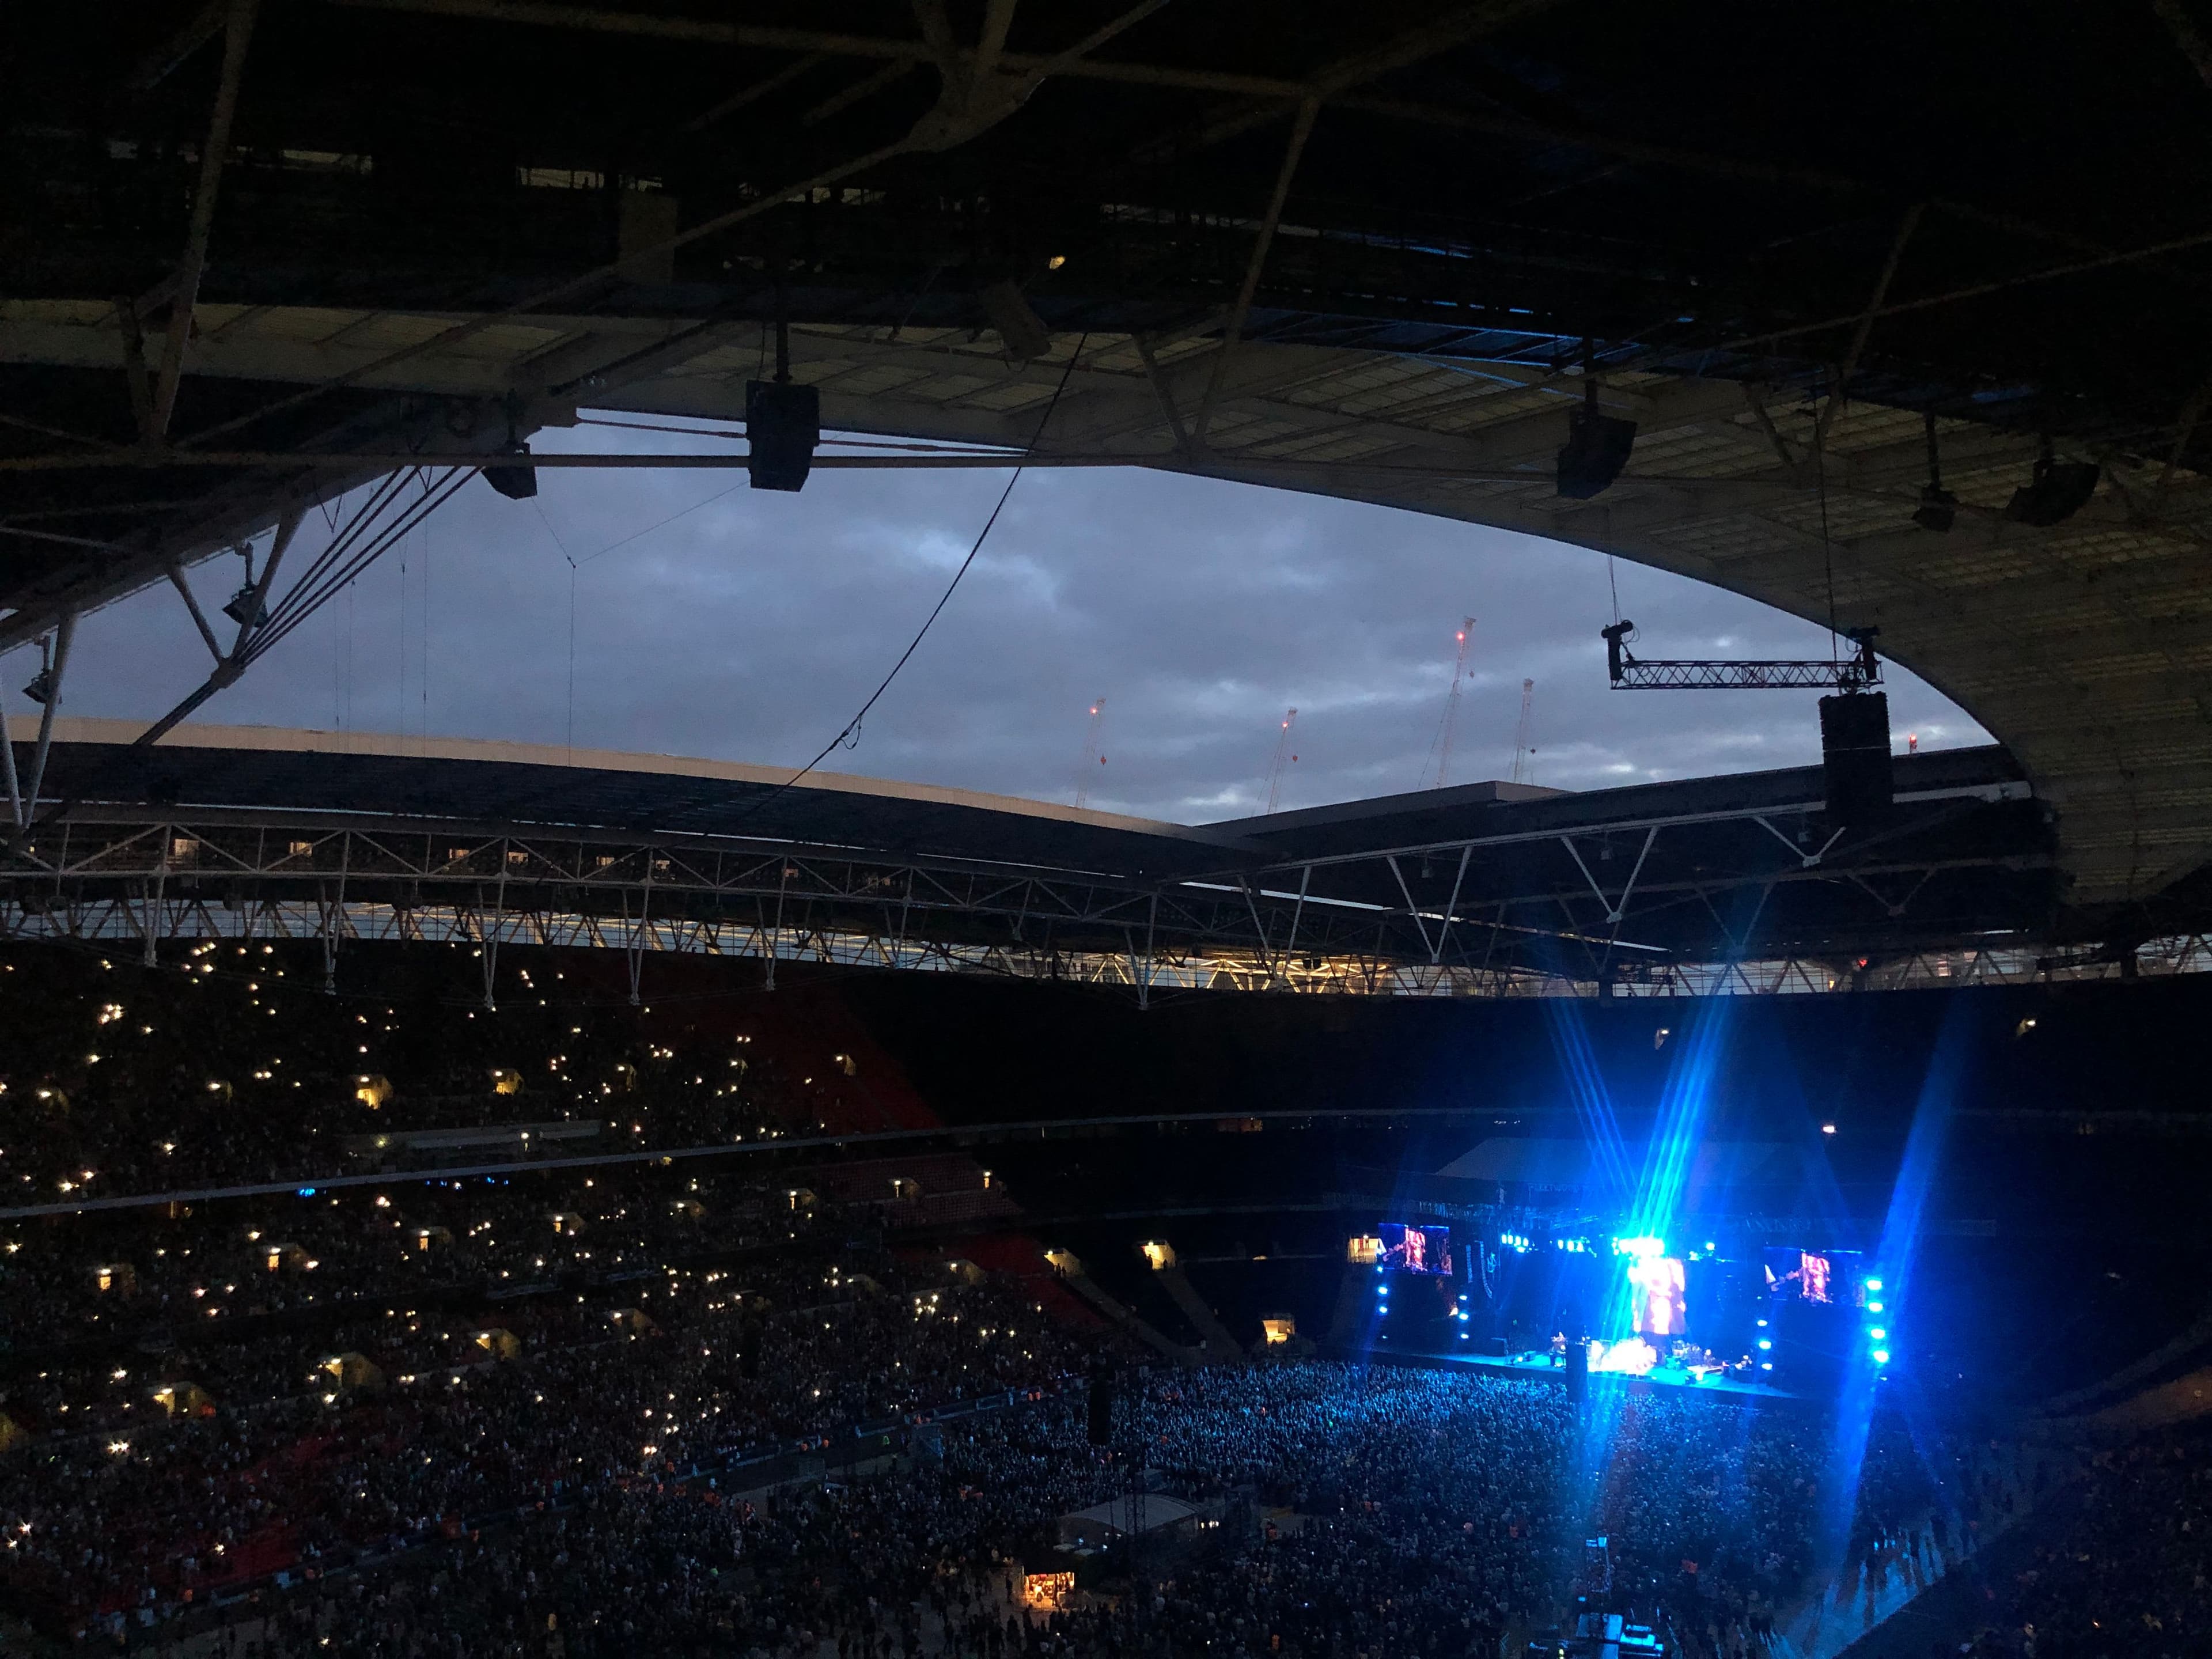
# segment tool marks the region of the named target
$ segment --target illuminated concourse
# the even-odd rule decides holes
[[[1231,0],[542,5],[519,0],[137,0],[24,18],[0,67],[0,1639],[9,1650],[441,1659],[662,1651],[776,1659],[1539,1659],[2104,1657],[2202,1647],[2211,1335],[2200,1280],[2212,753],[2203,632],[2212,21],[2197,5],[1639,9],[1576,0],[1259,8]],[[1120,656],[1068,793],[959,745],[1048,697],[1049,621]],[[1484,659],[1404,666],[1403,545],[1439,522],[1462,535]],[[642,490],[693,474],[718,558],[584,567],[674,522]],[[861,520],[899,516],[921,598],[878,640]],[[1155,639],[1046,556],[1079,534],[1121,542]],[[1415,704],[1433,753],[1361,749],[1345,709]],[[1211,721],[1266,702],[1266,769],[1206,747]],[[1200,758],[1141,805],[1104,786],[1176,747]],[[1091,524],[1051,523],[1044,477],[1103,478]],[[705,633],[736,666],[711,700],[677,691]],[[971,478],[978,510],[860,491]],[[1140,695],[1182,703],[1174,732],[1112,726]],[[1304,632],[1251,596],[1312,581]],[[1475,754],[1519,681],[1510,763]],[[1587,616],[1528,573],[1587,571]],[[578,637],[620,671],[578,697]]]

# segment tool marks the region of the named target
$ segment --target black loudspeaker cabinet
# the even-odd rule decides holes
[[[1087,1407],[1087,1441],[1093,1447],[1105,1447],[1112,1443],[1112,1422],[1115,1397],[1115,1383],[1111,1369],[1102,1367],[1094,1370],[1091,1375]]]
[[[1586,1342],[1577,1340],[1570,1343],[1566,1350],[1565,1376],[1567,1393],[1571,1400],[1580,1401],[1587,1395],[1589,1350]]]
[[[1835,825],[1856,825],[1875,821],[1889,811],[1893,793],[1889,718],[1886,693],[1859,691],[1823,696],[1819,704],[1821,732],[1826,813]]]
[[[1616,480],[1630,457],[1638,426],[1635,422],[1600,415],[1593,409],[1571,410],[1569,442],[1558,453],[1556,463],[1556,492],[1560,497],[1586,501],[1601,493]]]
[[[752,488],[795,492],[800,490],[808,478],[820,431],[819,392],[815,386],[794,383],[749,381],[746,389],[746,420],[750,482]]]

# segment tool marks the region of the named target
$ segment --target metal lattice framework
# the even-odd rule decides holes
[[[1902,762],[1900,805],[1879,829],[1850,833],[1826,822],[1814,771],[1576,796],[1477,786],[1218,826],[1206,835],[1081,812],[827,778],[817,792],[765,798],[787,824],[712,803],[700,780],[518,762],[538,752],[492,744],[501,761],[318,751],[313,734],[259,734],[262,750],[182,749],[210,770],[159,785],[192,793],[256,766],[265,805],[182,808],[88,799],[0,859],[0,936],[134,944],[151,960],[164,940],[228,938],[320,939],[329,963],[350,940],[463,940],[483,947],[489,997],[501,945],[620,950],[637,967],[653,952],[720,955],[787,961],[1060,978],[1133,988],[1230,988],[1426,995],[1650,994],[1832,990],[2199,970],[2205,952],[2187,930],[2112,939],[2053,932],[2047,830],[2027,784],[1970,754]],[[289,799],[311,787],[327,802],[349,793],[533,801],[544,821],[367,812]],[[54,746],[59,776],[115,779],[115,745],[70,741]],[[833,810],[837,833],[798,832],[811,816]],[[732,828],[646,828],[673,816]],[[960,812],[948,830],[918,814]]]

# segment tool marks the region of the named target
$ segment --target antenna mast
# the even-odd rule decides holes
[[[1104,696],[1100,696],[1091,707],[1085,747],[1078,777],[1074,804],[1079,810],[1086,806],[1093,765],[1103,767],[1105,757],[1100,746]]]
[[[1459,708],[1471,638],[1476,618],[1466,617],[1457,634],[1457,655],[1441,732],[1439,763],[1434,787],[1440,788],[1446,786],[1456,718]]]
[[[1294,763],[1297,757],[1289,750],[1291,732],[1297,713],[1296,707],[1291,707],[1280,724],[1279,739],[1268,775],[1265,813],[1271,814],[1276,810],[1279,793],[1279,787],[1286,760]]]
[[[1534,750],[1531,743],[1533,678],[1524,678],[1510,775],[1512,783],[1533,782]]]

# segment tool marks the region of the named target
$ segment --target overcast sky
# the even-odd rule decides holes
[[[1127,470],[1027,473],[952,603],[833,769],[1072,801],[1094,699],[1106,700],[1091,805],[1186,822],[1260,811],[1285,709],[1298,709],[1279,805],[1309,805],[1433,785],[1459,618],[1477,617],[1451,754],[1451,782],[1509,775],[1523,678],[1534,679],[1534,781],[1576,790],[1817,760],[1815,693],[1610,693],[1597,629],[1611,617],[1604,556],[1516,534],[1285,492]],[[799,766],[837,733],[904,647],[975,538],[1006,478],[991,471],[817,472],[801,495],[750,491],[741,473],[546,471],[536,502],[512,503],[477,482],[199,714],[204,720],[517,739]],[[180,603],[163,586],[83,622],[63,706],[69,714],[152,718],[198,683],[208,660]],[[1826,632],[1717,589],[1620,562],[1620,599],[1651,655],[1825,655]],[[1947,698],[1894,668],[1888,678],[1894,731],[1929,749],[1988,740]],[[20,648],[0,665],[0,692],[15,722],[35,712],[20,693],[36,657]],[[194,574],[210,616],[237,583],[228,557]],[[609,447],[616,434],[541,434],[538,447]],[[696,439],[623,433],[623,447],[698,448]]]

